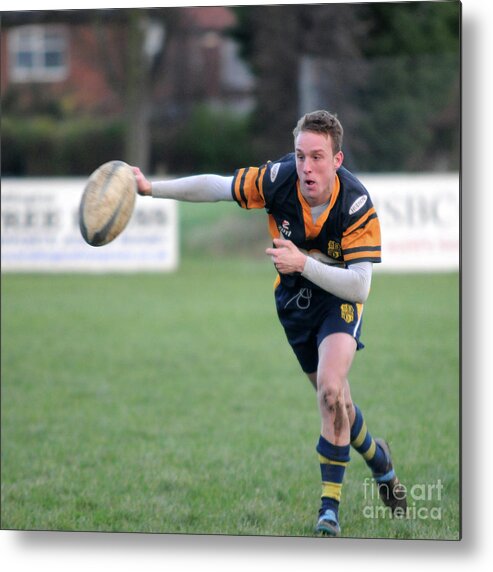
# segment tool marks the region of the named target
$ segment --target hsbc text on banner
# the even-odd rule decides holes
[[[375,269],[382,271],[458,271],[460,261],[460,178],[458,172],[448,174],[423,174],[361,175],[360,178],[369,191],[380,220],[382,236],[382,264],[375,265]]]

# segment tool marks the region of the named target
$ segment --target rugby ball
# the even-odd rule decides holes
[[[115,239],[126,227],[132,215],[135,204],[137,189],[137,183],[132,169],[126,162],[114,160],[102,165],[92,173],[84,189],[79,208],[79,223],[82,236],[89,245],[96,247],[106,245]]]

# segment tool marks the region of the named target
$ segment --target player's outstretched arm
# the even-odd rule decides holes
[[[182,201],[197,202],[233,201],[233,197],[231,192],[232,176],[227,177],[211,174],[198,175],[176,179],[167,180],[152,182],[147,179],[138,167],[133,167],[134,172],[137,181],[138,193],[144,196],[151,196],[155,198],[168,198]]]

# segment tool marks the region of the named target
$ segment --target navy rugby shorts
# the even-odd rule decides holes
[[[356,341],[358,351],[364,347],[360,340],[363,305],[346,301],[317,288],[298,287],[293,289],[284,287],[281,282],[275,290],[275,298],[278,317],[285,331],[288,340],[305,374],[316,372],[318,365],[318,347],[325,337],[331,334],[342,332],[350,334]]]

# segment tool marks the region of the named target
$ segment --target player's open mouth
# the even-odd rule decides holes
[[[310,189],[312,189],[315,185],[316,184],[314,180],[305,180],[305,186]]]

